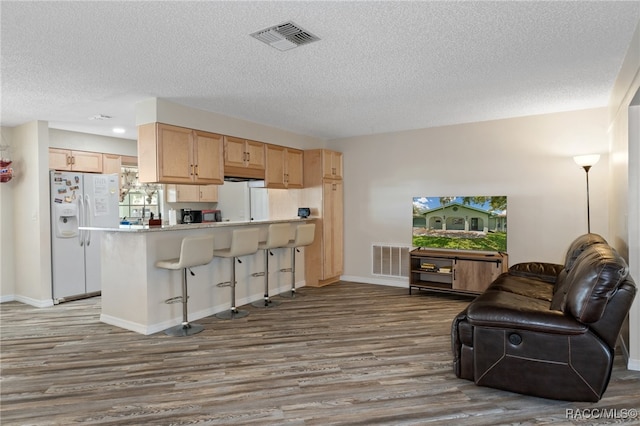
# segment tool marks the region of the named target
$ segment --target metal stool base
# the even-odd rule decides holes
[[[278,295],[278,296],[286,298],[296,298],[304,296],[301,294],[296,291],[290,291],[292,290],[285,292]]]
[[[270,300],[266,301],[263,299],[251,303],[252,306],[259,308],[271,308],[279,306],[282,302],[274,300],[268,299]]]
[[[167,335],[177,337],[188,336],[193,335],[199,333],[204,330],[204,326],[199,324],[191,323],[181,324],[170,328],[165,330],[164,333]]]
[[[225,320],[230,320],[237,319],[245,317],[249,315],[249,312],[245,310],[228,310],[215,314],[215,317]]]

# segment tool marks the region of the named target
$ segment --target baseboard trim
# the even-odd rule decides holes
[[[157,333],[179,324],[182,322],[182,316],[177,317],[164,321],[146,326],[142,324],[130,321],[104,314],[100,314],[100,320],[101,322],[141,334],[145,335],[149,335]],[[203,318],[211,316],[223,311],[230,309],[230,305],[217,305],[209,308],[194,312],[189,312],[189,321],[196,321]],[[262,299],[264,296],[262,292],[236,300],[236,305],[240,307]],[[279,286],[275,291],[271,291],[270,296],[276,296],[281,293],[285,293],[290,291],[290,285],[285,286]],[[296,283],[296,288],[301,288],[306,286],[305,281]]]
[[[627,369],[629,370],[640,371],[640,359],[635,359],[629,358],[627,364]]]
[[[4,296],[0,296],[0,303],[11,302],[16,300],[15,295],[6,295]]]
[[[15,295],[12,301],[17,301],[23,303],[39,308],[45,308],[54,306],[53,299],[47,299],[41,300],[28,297],[19,295]]]
[[[339,278],[344,281],[348,281],[369,284],[382,285],[387,286],[408,288],[408,278],[403,278],[402,280],[394,279],[385,279],[370,277],[351,276],[347,275],[344,275]]]

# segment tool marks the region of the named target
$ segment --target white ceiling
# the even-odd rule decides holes
[[[343,1],[335,2],[290,1],[128,2],[22,2],[0,2],[1,26],[1,124],[10,127],[34,120],[46,120],[54,128],[109,135],[113,126],[127,127],[126,138],[135,139],[135,103],[155,97],[324,139],[336,138],[605,106],[640,16],[640,1],[500,2]],[[256,31],[291,20],[322,40],[284,52],[271,48],[248,35]],[[114,117],[107,121],[88,120],[99,113]]]

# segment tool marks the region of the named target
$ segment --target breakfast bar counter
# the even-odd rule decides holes
[[[147,335],[161,331],[180,323],[182,316],[182,307],[180,303],[168,304],[164,301],[180,296],[182,291],[182,271],[171,271],[155,267],[157,260],[179,258],[181,243],[184,237],[212,233],[214,237],[214,249],[223,249],[230,246],[232,230],[241,227],[254,227],[259,229],[260,241],[266,240],[268,226],[273,223],[290,223],[292,240],[294,238],[296,225],[314,220],[294,218],[291,219],[242,222],[222,222],[151,227],[147,226],[123,226],[119,228],[101,228],[85,227],[80,229],[101,232],[102,272],[102,310],[100,318],[102,322]],[[217,287],[218,283],[229,281],[230,269],[227,259],[214,258],[209,264],[192,268],[193,276],[189,276],[189,296],[188,300],[189,320],[196,320],[230,309],[230,295],[227,287]],[[236,279],[237,305],[240,306],[264,298],[264,276],[251,276],[264,270],[263,250],[259,250],[256,254],[244,256],[236,267]],[[291,249],[272,249],[269,275],[270,295],[274,296],[290,289],[291,273],[280,271],[291,267]],[[296,287],[304,286],[304,255],[298,254],[296,273]]]

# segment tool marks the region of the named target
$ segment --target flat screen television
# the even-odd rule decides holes
[[[451,196],[449,197],[413,197],[412,246],[422,248],[502,252],[507,252],[507,196]]]

